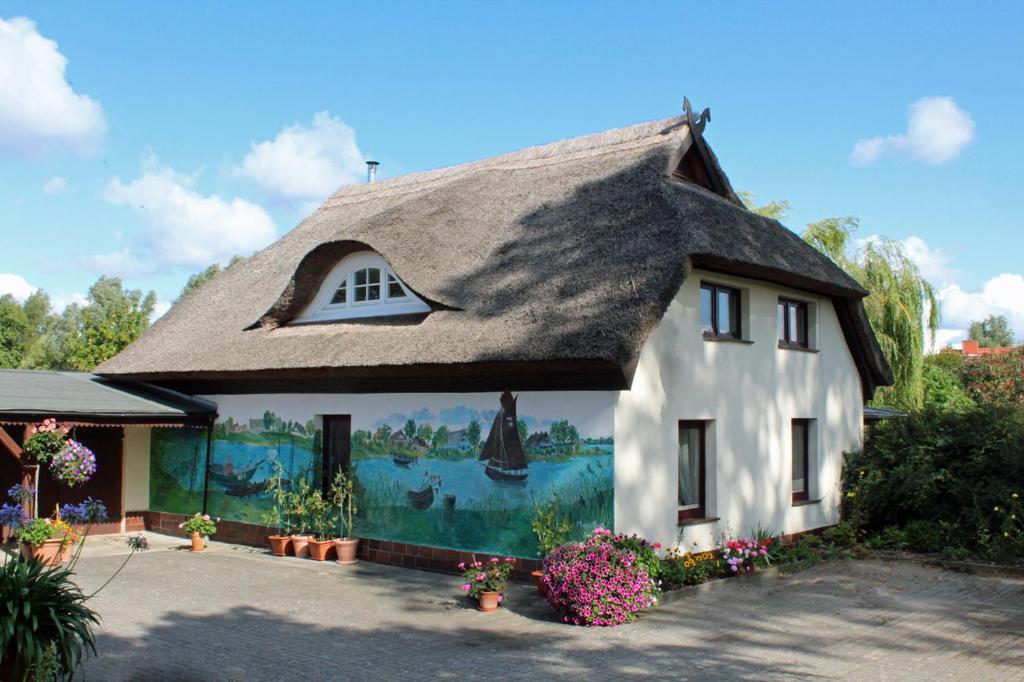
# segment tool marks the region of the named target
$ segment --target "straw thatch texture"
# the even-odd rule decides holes
[[[864,291],[848,275],[775,221],[764,219],[696,185],[671,178],[671,167],[688,141],[687,127],[669,119],[556,143],[470,164],[341,189],[293,231],[251,258],[226,270],[173,308],[129,348],[100,367],[98,372],[157,380],[186,376],[329,368],[373,368],[507,362],[599,361],[627,370],[692,266],[740,272],[830,295],[855,318]],[[368,247],[383,255],[407,285],[434,307],[428,316],[411,319],[290,326],[286,324],[311,299],[327,270],[345,253]],[[870,334],[854,324],[847,334],[872,389],[888,372]]]

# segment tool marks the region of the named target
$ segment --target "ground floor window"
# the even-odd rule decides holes
[[[792,499],[794,503],[808,500],[810,484],[810,433],[812,419],[792,419]]]
[[[706,514],[706,444],[705,439],[706,423],[701,421],[679,421],[677,474],[678,520],[683,521],[689,519],[704,518]]]

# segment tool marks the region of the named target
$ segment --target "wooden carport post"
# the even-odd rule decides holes
[[[39,468],[24,464],[21,456],[23,451],[22,447],[17,444],[10,436],[4,428],[0,427],[0,446],[7,450],[12,457],[22,466],[22,478],[21,485],[27,488],[34,487],[35,483],[35,472]],[[35,497],[22,499],[22,505],[28,518],[35,518]],[[25,436],[27,439],[28,433],[28,425],[25,428]]]

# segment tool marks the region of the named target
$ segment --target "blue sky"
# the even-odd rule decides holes
[[[297,224],[336,185],[361,179],[365,158],[380,160],[382,178],[476,159],[531,145],[676,114],[684,96],[713,112],[707,136],[735,185],[762,200],[789,199],[793,208],[785,223],[798,231],[809,221],[848,214],[861,218],[861,236],[882,235],[906,242],[946,302],[943,341],[957,339],[969,319],[993,312],[1009,314],[1019,336],[1024,336],[1024,252],[1019,234],[1024,205],[1020,166],[1024,101],[1024,6],[1019,3],[653,3],[365,3],[360,5],[240,3],[4,3],[0,8],[0,288],[19,295],[41,286],[60,304],[79,298],[100,273],[120,275],[130,287],[155,289],[163,305],[176,296],[188,274],[234,253],[250,253]]]

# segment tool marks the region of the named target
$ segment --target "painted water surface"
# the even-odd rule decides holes
[[[404,396],[387,405],[388,411],[361,409],[366,400],[339,406],[334,413],[352,413],[351,472],[355,480],[358,510],[355,533],[362,537],[449,548],[529,557],[536,555],[536,541],[529,523],[536,507],[555,500],[581,537],[598,525],[613,525],[614,447],[611,436],[611,411],[602,407],[598,416],[570,402],[563,408],[550,397],[533,398],[534,405],[547,405],[545,412],[534,412],[529,402],[507,392],[503,395],[437,396],[425,405],[414,396]],[[261,524],[272,504],[265,486],[278,460],[293,482],[302,479],[319,488],[322,478],[322,437],[316,416],[300,414],[288,420],[267,409],[260,415],[233,415],[216,425],[209,470],[208,510],[213,516]],[[167,429],[154,431],[151,473],[151,509],[191,514],[202,507],[205,432]]]

